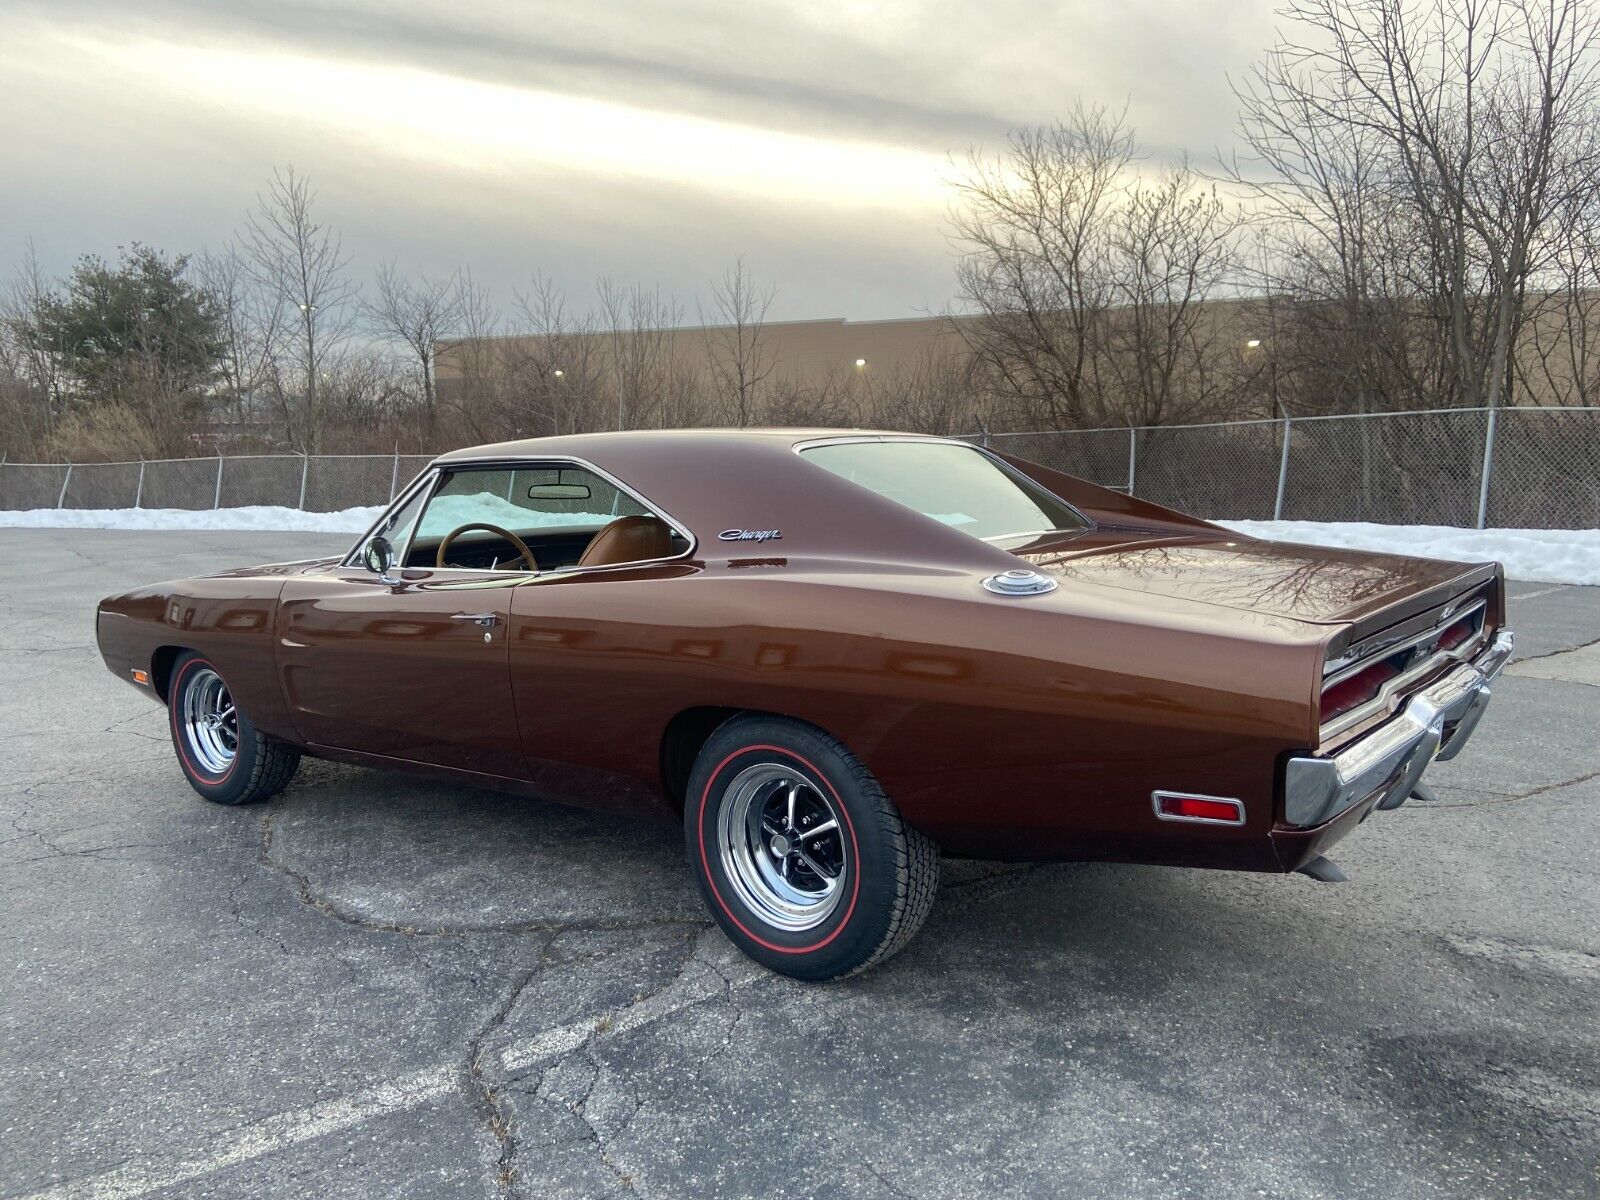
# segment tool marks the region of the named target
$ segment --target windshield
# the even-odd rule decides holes
[[[800,451],[808,460],[923,515],[981,539],[1000,540],[1053,531],[1080,531],[1088,525],[1067,503],[975,448],[949,443],[891,440],[817,445]]]

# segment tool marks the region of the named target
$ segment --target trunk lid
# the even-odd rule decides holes
[[[1011,550],[1037,570],[1055,575],[1064,587],[1090,585],[1157,594],[1225,608],[1269,614],[1306,622],[1377,627],[1438,606],[1495,577],[1495,564],[1466,564],[1259,540],[1224,532],[1180,535],[1103,527],[1065,538],[1042,539]]]

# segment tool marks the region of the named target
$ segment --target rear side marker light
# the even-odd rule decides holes
[[[139,669],[132,669],[131,674],[132,678],[135,683],[148,686],[150,682],[150,678],[147,671]]]
[[[1153,808],[1157,817],[1162,820],[1182,822],[1239,826],[1244,824],[1244,805],[1240,800],[1177,792],[1155,791],[1152,795]]]

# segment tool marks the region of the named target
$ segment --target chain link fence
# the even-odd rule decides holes
[[[1201,517],[1220,519],[1273,519],[1524,528],[1600,528],[1600,409],[1518,407],[1333,416],[1148,428],[971,435],[972,440]]]
[[[159,508],[193,510],[265,505],[321,512],[385,504],[431,460],[431,455],[265,455],[79,464],[0,463],[0,510]]]
[[[973,435],[971,440],[1201,517],[1547,528],[1600,528],[1600,408],[1517,408],[1494,410],[1449,410],[1136,428]],[[85,508],[209,508],[270,505],[321,512],[386,503],[431,460],[429,455],[250,456],[71,465],[0,463],[0,509]]]

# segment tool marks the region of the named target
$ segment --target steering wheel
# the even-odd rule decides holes
[[[482,530],[496,534],[512,544],[518,552],[518,558],[506,560],[508,563],[520,560],[527,562],[526,570],[536,573],[538,569],[535,557],[523,540],[514,533],[498,526],[486,523],[469,523],[454,529],[439,543],[436,554],[436,567],[444,569],[448,550],[456,538],[466,532],[473,530]]]

